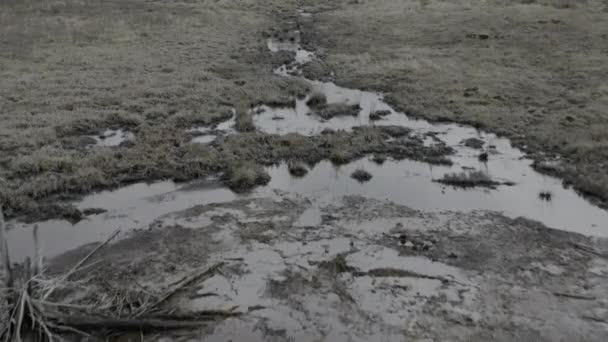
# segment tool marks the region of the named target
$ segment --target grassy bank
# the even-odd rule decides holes
[[[325,9],[318,12],[304,29],[306,43],[323,58],[323,62],[304,69],[310,77],[326,78],[333,72],[337,83],[351,87],[383,91],[392,105],[410,115],[437,121],[453,121],[471,124],[509,137],[540,161],[560,155],[563,160],[558,167],[540,168],[545,172],[561,176],[583,193],[604,201],[608,200],[608,82],[608,71],[603,60],[607,52],[608,6],[605,1],[534,0],[530,1],[463,1],[373,0],[353,2],[353,1],[328,2]]]

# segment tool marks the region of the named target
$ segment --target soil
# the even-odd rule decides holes
[[[186,314],[202,310],[234,308],[242,316],[205,324],[198,330],[144,334],[146,341],[178,338],[243,341],[331,340],[370,341],[384,338],[468,341],[483,340],[511,341],[517,339],[540,341],[567,340],[603,341],[608,337],[605,327],[608,318],[607,289],[604,285],[608,270],[608,240],[587,238],[581,235],[553,230],[524,219],[509,219],[496,213],[482,211],[468,214],[458,212],[424,213],[386,201],[371,200],[356,196],[345,196],[334,204],[316,207],[307,199],[279,193],[272,197],[198,206],[164,215],[147,229],[138,231],[100,251],[89,261],[100,263],[79,277],[107,282],[127,288],[135,282],[151,292],[160,291],[175,280],[221,261],[226,263],[218,274],[181,291],[166,305],[175,312]],[[70,252],[51,261],[51,275],[64,271],[92,249],[91,245]]]

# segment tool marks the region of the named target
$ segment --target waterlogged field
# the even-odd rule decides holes
[[[44,2],[2,3],[0,44],[8,49],[0,53],[0,108],[1,188],[12,279],[2,301],[13,321],[0,315],[7,339],[36,334],[35,338],[104,339],[244,341],[495,340],[607,340],[608,212],[601,207],[606,199],[603,107],[607,98],[600,78],[606,71],[600,63],[604,4],[597,2],[542,1],[477,3],[441,1],[289,1],[145,2],[131,1],[114,3]]]

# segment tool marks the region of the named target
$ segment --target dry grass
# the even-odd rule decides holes
[[[333,103],[320,106],[315,110],[315,114],[325,120],[340,116],[358,116],[360,112],[361,108],[359,105],[351,105],[340,103]]]
[[[270,181],[270,177],[263,167],[252,162],[241,161],[229,167],[224,176],[224,181],[234,192],[244,192],[249,190],[258,185],[265,185]]]
[[[577,171],[560,174],[582,191],[608,200],[608,166],[606,162],[608,147],[608,117],[605,110],[608,106],[608,69],[604,65],[607,3],[602,0],[577,1],[573,0],[487,1],[481,7],[477,1],[370,0],[354,3],[348,0],[334,1],[332,9],[315,16],[314,24],[303,27],[304,41],[324,51],[324,75],[316,72],[309,75],[320,78],[334,72],[336,83],[354,88],[371,89],[387,93],[387,101],[407,114],[435,120],[446,120],[472,124],[511,137],[516,144],[534,152],[542,151],[561,154],[569,166]]]
[[[374,154],[373,158],[372,156],[372,161],[377,164],[380,165],[382,165],[386,160],[387,159],[385,155],[381,154]]]
[[[310,108],[316,109],[321,108],[327,104],[327,100],[326,95],[320,92],[314,92],[309,98],[306,103]]]
[[[62,274],[50,276],[46,274],[37,240],[37,229],[34,230],[34,238],[37,246],[33,263],[28,259],[22,264],[11,265],[8,259],[8,247],[4,238],[4,229],[2,211],[0,207],[0,245],[1,249],[0,306],[0,341],[51,341],[78,338],[103,339],[110,335],[120,335],[130,331],[135,331],[143,334],[143,331],[191,328],[201,326],[207,321],[233,316],[241,314],[232,310],[224,311],[201,311],[194,313],[181,313],[174,308],[166,309],[166,305],[175,294],[193,283],[212,276],[221,267],[222,263],[193,272],[160,292],[145,288],[137,283],[127,287],[102,282],[93,277],[80,277],[76,280],[76,274],[95,267],[96,263],[89,261],[97,252],[108,244],[118,233],[117,231],[85,256],[78,263]]]
[[[435,180],[437,182],[457,187],[486,187],[493,188],[502,183],[493,180],[485,173],[481,171],[473,171],[471,172],[465,172],[445,174],[443,178]]]
[[[287,165],[288,166],[288,170],[291,175],[297,177],[301,177],[305,176],[308,172],[308,168],[303,163],[299,162],[290,161]]]
[[[101,2],[25,0],[0,2],[0,113],[0,176],[7,179],[7,184],[0,184],[0,203],[6,203],[9,217],[21,210],[36,212],[37,202],[54,194],[88,191],[144,179],[167,178],[186,179],[218,171],[217,151],[187,145],[183,130],[194,126],[211,125],[225,118],[240,100],[250,103],[280,101],[306,91],[307,87],[303,82],[273,75],[274,57],[265,47],[263,32],[272,32],[281,13],[295,13],[295,1],[269,1],[262,3],[251,0],[236,2],[143,2],[136,0]],[[135,145],[113,148],[86,148],[83,136],[122,126],[136,135]],[[239,25],[233,25],[234,18],[239,18]]]
[[[253,117],[252,110],[245,103],[241,103],[236,109],[235,129],[240,132],[253,132],[256,128],[253,122]]]
[[[366,182],[372,179],[372,174],[363,169],[356,169],[351,175],[351,177],[361,183]]]

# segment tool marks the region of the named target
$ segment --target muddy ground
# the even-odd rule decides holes
[[[313,172],[315,164],[329,159],[335,166],[371,157],[379,163],[410,159],[434,165],[450,165],[456,150],[428,132],[424,137],[403,126],[367,126],[344,130],[325,129],[317,134],[295,131],[281,135],[267,133],[253,115],[260,106],[289,107],[313,94],[310,82],[272,72],[281,65],[303,57],[300,67],[306,77],[384,93],[387,102],[412,117],[465,123],[507,136],[537,161],[537,169],[559,176],[598,204],[608,200],[607,138],[608,72],[601,57],[608,52],[606,1],[402,1],[391,0],[285,1],[45,1],[28,0],[0,2],[0,201],[8,217],[30,222],[61,218],[56,224],[81,221],[85,214],[66,201],[94,191],[142,181],[169,179],[181,182],[213,175],[237,194],[271,181],[267,166],[287,162]],[[128,234],[97,252],[75,279],[88,287],[59,290],[51,300],[80,305],[95,304],[118,293],[128,298],[163,293],[182,278],[222,262],[217,271],[173,295],[163,308],[186,316],[205,310],[229,310],[232,314],[192,329],[119,335],[116,340],[295,341],[445,340],[468,341],[605,341],[608,337],[608,240],[548,228],[537,222],[489,211],[419,211],[391,201],[334,194],[330,202],[323,195],[281,192],[236,196],[223,203],[195,198],[187,197],[188,209],[156,210],[144,219],[125,217]],[[48,261],[47,277],[62,274],[96,246],[81,246]],[[298,42],[309,51],[270,51],[268,40]],[[327,118],[347,116],[349,105],[320,104]],[[471,147],[474,160],[491,150],[489,140]],[[116,219],[111,210],[94,207],[100,219]],[[134,308],[120,308],[118,314],[133,318]],[[594,232],[602,229],[602,222],[592,224]],[[173,190],[166,196],[183,196]]]
[[[93,291],[89,288],[78,303],[87,304],[106,294],[104,284],[112,283],[114,288],[131,289],[136,283],[150,293],[160,292],[179,279],[223,261],[220,272],[181,291],[166,306],[184,316],[202,310],[232,310],[240,316],[203,324],[197,329],[145,334],[145,340],[266,341],[393,341],[399,340],[450,341],[604,341],[608,336],[608,288],[604,285],[608,272],[608,258],[591,252],[608,250],[608,240],[557,231],[524,219],[513,220],[495,213],[481,211],[467,214],[457,212],[425,213],[386,201],[372,200],[357,196],[347,196],[332,204],[318,206],[306,198],[283,193],[268,197],[197,206],[160,217],[147,229],[137,232],[99,252],[90,262],[99,262],[89,271],[81,272],[76,280],[100,285]],[[62,273],[96,246],[90,245],[55,258],[49,272]]]

